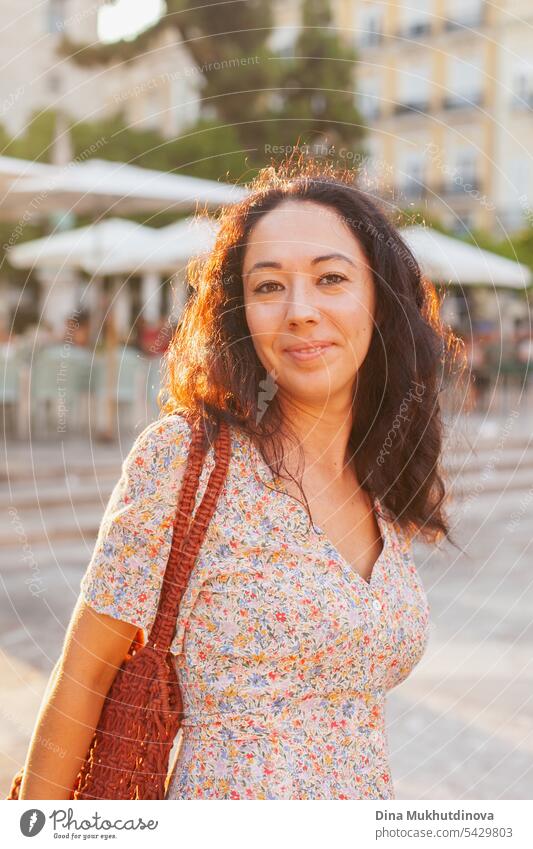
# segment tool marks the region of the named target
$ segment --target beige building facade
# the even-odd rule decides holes
[[[354,97],[369,129],[365,167],[366,182],[385,191],[394,205],[425,210],[456,232],[477,228],[489,230],[500,237],[533,222],[533,173],[530,150],[533,137],[533,3],[529,0],[416,0],[385,2],[378,0],[335,0],[331,5],[335,25],[344,40],[356,48],[359,58],[354,76]],[[296,36],[301,1],[284,4],[277,26],[286,51],[291,32]]]
[[[131,62],[116,61],[105,65],[84,65],[61,55],[58,48],[63,35],[82,47],[98,43],[98,13],[108,0],[48,0],[37,4],[31,0],[3,0],[3,26],[0,32],[0,54],[2,58],[2,73],[0,77],[0,122],[12,136],[24,132],[33,114],[47,108],[61,109],[65,115],[76,120],[98,121],[121,111],[131,127],[156,129],[168,138],[175,137],[196,121],[200,108],[202,73],[195,67],[188,53],[168,30],[155,35],[148,50]]]
[[[486,229],[503,236],[533,222],[533,173],[530,148],[533,137],[533,0],[407,0],[331,0],[334,25],[344,40],[357,48],[359,59],[354,70],[354,98],[368,127],[364,173],[368,184],[383,189],[394,205],[425,210],[453,230]],[[129,62],[84,66],[60,55],[57,48],[64,33],[80,46],[98,41],[98,11],[108,0],[51,0],[37,5],[27,0],[4,0],[4,26],[0,34],[3,71],[0,77],[0,121],[11,134],[22,133],[34,111],[49,107],[61,108],[67,116],[80,120],[96,120],[122,112],[130,127],[157,129],[166,139],[178,136],[198,119],[201,104],[202,74],[172,31],[161,31],[142,55]],[[289,56],[301,26],[302,0],[273,0],[275,27],[269,40],[272,51]]]

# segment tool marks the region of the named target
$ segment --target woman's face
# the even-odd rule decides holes
[[[243,260],[243,283],[245,314],[255,350],[262,364],[285,393],[307,404],[322,406],[332,398],[351,405],[356,375],[367,354],[373,330],[375,295],[372,273],[358,241],[340,215],[330,208],[312,201],[287,200],[261,217],[250,233]],[[298,348],[311,343],[329,343],[315,352],[290,352],[288,348]]]

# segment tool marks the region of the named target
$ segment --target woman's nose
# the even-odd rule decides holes
[[[287,301],[286,314],[286,319],[291,322],[318,320],[319,316],[319,312],[314,302],[313,293],[305,279],[293,285],[290,289]]]

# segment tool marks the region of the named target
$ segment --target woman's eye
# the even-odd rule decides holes
[[[322,276],[319,282],[326,280],[331,281],[329,285],[336,285],[347,279],[344,275],[333,273]],[[266,281],[260,285],[253,291],[260,293],[268,293],[274,291],[272,288],[264,288],[267,287],[278,287],[283,288],[280,284],[274,281]]]
[[[273,281],[268,281],[266,282],[265,282],[259,286],[253,291],[258,292],[264,291],[262,292],[267,293],[273,290],[270,289],[265,289],[262,287],[269,286],[279,286],[281,285]]]
[[[342,275],[334,273],[330,273],[332,274],[323,275],[325,276],[321,278],[321,280],[325,280],[333,278],[336,278],[336,280],[333,280],[332,286],[333,285],[340,283],[343,279],[344,280],[348,279]]]

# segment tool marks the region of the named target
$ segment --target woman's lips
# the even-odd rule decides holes
[[[283,352],[298,361],[306,361],[315,359],[323,355],[328,350],[334,346],[331,344],[318,346],[317,348],[304,350],[286,350]]]

